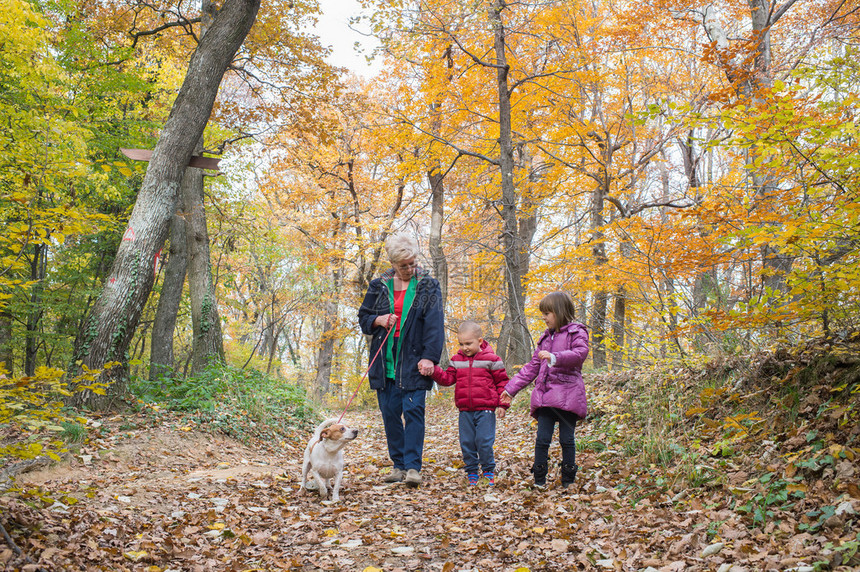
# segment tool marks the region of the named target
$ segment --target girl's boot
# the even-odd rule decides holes
[[[546,488],[546,478],[548,470],[548,465],[545,463],[540,464],[536,463],[532,465],[531,470],[534,476],[535,484],[536,487],[542,488]]]
[[[562,487],[567,487],[573,484],[577,473],[578,467],[575,463],[563,463],[561,466],[561,475]]]

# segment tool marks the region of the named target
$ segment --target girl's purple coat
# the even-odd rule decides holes
[[[584,383],[581,373],[582,365],[589,352],[588,333],[584,325],[574,322],[561,327],[555,334],[547,329],[539,340],[533,356],[506,385],[505,390],[509,395],[513,396],[534,380],[535,386],[531,396],[531,415],[535,418],[535,411],[542,407],[551,407],[573,412],[580,418],[585,418],[587,411],[587,404]],[[556,360],[553,367],[549,367],[549,362],[538,358],[538,353],[544,349],[554,355]]]

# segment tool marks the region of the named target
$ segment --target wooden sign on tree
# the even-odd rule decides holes
[[[221,159],[192,155],[188,164],[189,167],[199,168],[213,170],[218,170],[218,165]],[[150,161],[152,154],[152,150],[142,149],[131,149],[121,148],[120,151],[127,157],[133,160]]]

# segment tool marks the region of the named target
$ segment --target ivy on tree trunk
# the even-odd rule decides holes
[[[165,242],[170,226],[170,221],[176,210],[180,184],[188,163],[208,121],[222,77],[254,23],[261,0],[226,0],[192,55],[186,76],[151,158],[141,189],[108,279],[76,342],[75,360],[91,368],[102,368],[105,363],[117,361],[121,364],[103,374],[103,380],[111,382],[107,395],[102,397],[86,392],[79,393],[76,403],[104,409],[124,393],[127,374],[127,351],[142,311],[153,285],[155,258]]]

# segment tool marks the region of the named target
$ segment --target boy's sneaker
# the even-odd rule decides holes
[[[496,484],[494,482],[494,473],[492,472],[484,472],[483,474],[483,478],[488,480],[488,485],[494,486],[492,485]]]
[[[479,478],[478,474],[467,474],[467,475],[469,486],[475,486],[478,484]]]

